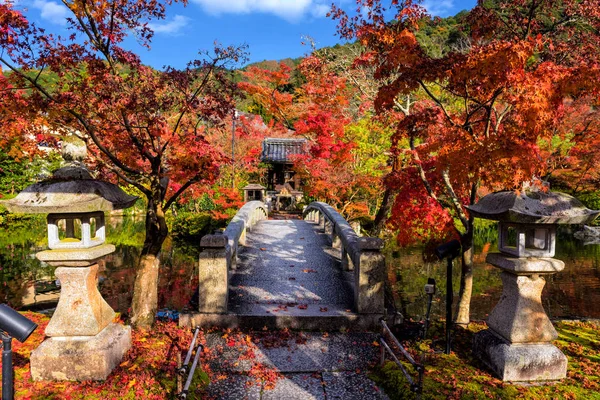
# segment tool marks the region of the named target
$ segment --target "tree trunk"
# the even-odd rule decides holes
[[[146,235],[139,263],[136,270],[136,275],[132,303],[132,309],[131,324],[137,328],[149,328],[153,325],[158,306],[158,288],[159,256],[162,245],[166,238],[168,233],[165,217],[160,201],[149,199],[146,217]]]
[[[378,236],[384,228],[386,222],[391,208],[392,202],[392,194],[390,188],[386,188],[383,199],[382,198],[382,203],[376,215],[372,231],[372,236]]]
[[[468,324],[470,321],[470,305],[472,293],[473,275],[473,223],[470,219],[467,231],[461,238],[462,250],[462,263],[460,289],[457,315],[456,313],[455,323],[460,324]]]

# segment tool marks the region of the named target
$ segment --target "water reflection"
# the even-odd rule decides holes
[[[566,229],[559,234],[555,258],[565,261],[565,269],[559,273],[545,278],[547,282],[542,296],[544,306],[550,318],[600,318],[600,244],[584,245],[572,237],[571,232]],[[397,308],[408,318],[418,320],[422,318],[426,310],[427,297],[423,289],[428,277],[436,279],[438,288],[432,308],[432,314],[436,319],[445,315],[446,272],[446,263],[423,260],[423,248],[407,248],[388,254],[388,279],[392,285]],[[484,243],[480,243],[476,248],[471,316],[474,320],[485,319],[500,299],[502,288],[500,277],[500,270],[485,263]],[[460,278],[460,262],[455,260],[453,272],[453,289],[457,300]],[[494,243],[488,251],[498,251]]]
[[[60,284],[54,275],[55,268],[41,262],[35,258],[35,253],[46,248],[46,227],[44,218],[34,218],[0,230],[0,299],[17,309],[26,309],[41,310],[55,307],[60,293]],[[135,271],[144,237],[144,219],[113,217],[107,219],[107,241],[116,245],[116,251],[99,261],[99,289],[103,296],[115,311],[127,314],[131,303],[135,276]],[[198,250],[196,245],[182,241],[175,241],[170,238],[164,244],[161,260],[159,288],[159,307],[181,310],[187,305],[197,286],[197,264]]]
[[[600,244],[585,245],[580,241],[563,237],[557,238],[557,253],[556,258],[563,260],[566,265],[565,270],[549,278],[547,286],[544,291],[543,296],[544,304],[550,317],[564,317],[568,316],[581,317],[600,318]]]
[[[40,218],[35,218],[24,222],[20,221],[13,223],[9,229],[0,230],[0,299],[16,308],[22,307],[24,302],[36,304],[40,302],[48,301],[48,298],[41,293],[36,293],[35,282],[41,282],[52,279],[54,268],[41,264],[33,254],[37,251],[44,249],[44,241],[46,232],[44,219]]]

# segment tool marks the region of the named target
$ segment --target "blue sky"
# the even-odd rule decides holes
[[[154,23],[155,36],[150,51],[137,46],[133,40],[129,40],[126,46],[136,51],[145,63],[157,68],[169,65],[180,68],[185,66],[188,61],[198,57],[198,51],[211,49],[215,40],[224,45],[248,44],[251,62],[273,59],[294,58],[307,54],[310,49],[302,44],[304,36],[310,36],[316,43],[317,47],[332,46],[341,41],[335,34],[336,23],[325,16],[330,8],[332,0],[190,0],[186,8],[178,4],[170,7],[167,12],[167,19]],[[66,33],[65,24],[66,8],[57,0],[17,0],[18,7],[25,10],[28,18],[56,33]],[[462,10],[473,8],[477,0],[424,0],[423,5],[434,15],[443,16],[453,15]],[[355,0],[333,0],[338,5],[350,11],[355,8]]]

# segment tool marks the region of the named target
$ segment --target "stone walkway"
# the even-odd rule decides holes
[[[210,384],[205,395],[206,399],[232,400],[253,399],[272,400],[333,400],[385,400],[389,398],[367,376],[366,370],[377,362],[379,357],[379,347],[374,345],[378,335],[371,333],[339,333],[293,332],[291,337],[273,346],[270,340],[258,340],[254,350],[254,357],[250,360],[244,357],[248,347],[242,346],[228,347],[222,333],[208,334],[207,344],[210,349],[217,349],[218,353],[211,364],[211,369],[223,378]],[[256,365],[260,365],[271,371],[279,373],[274,388],[268,388],[258,383],[249,371]],[[257,334],[249,336],[256,338]]]
[[[284,332],[284,340],[275,339],[277,332],[261,332],[249,333],[247,339],[251,342],[253,356],[248,359],[246,343],[231,344],[222,332],[209,334],[207,346],[218,353],[210,366],[222,379],[210,383],[205,397],[223,400],[259,399],[266,400],[308,400],[312,399],[369,400],[387,399],[386,395],[367,377],[367,369],[377,363],[379,356],[378,335],[373,333],[355,332],[333,332],[333,327],[324,325],[321,332]],[[240,250],[238,265],[230,280],[229,311],[241,315],[260,317],[314,317],[325,324],[335,318],[351,315],[353,300],[352,273],[340,270],[339,256],[331,248],[326,237],[315,224],[299,220],[266,220],[258,223],[247,236],[246,246]],[[251,371],[258,365],[279,375],[273,388],[257,385]]]
[[[320,317],[349,314],[352,308],[353,278],[352,273],[341,270],[339,261],[331,248],[325,235],[318,230],[315,224],[299,220],[265,220],[258,223],[247,237],[247,244],[240,250],[238,267],[230,279],[230,290],[229,311],[238,314],[264,315],[269,314],[307,316],[311,315]]]

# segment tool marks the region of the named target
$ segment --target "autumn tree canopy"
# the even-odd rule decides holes
[[[464,207],[477,201],[478,189],[484,186],[490,190],[520,188],[521,182],[544,175],[546,166],[539,140],[551,140],[556,128],[563,123],[564,99],[597,94],[598,60],[597,47],[600,24],[599,11],[592,1],[573,1],[553,2],[541,0],[498,1],[481,1],[464,19],[464,30],[468,35],[461,45],[444,53],[429,53],[417,39],[416,35],[423,20],[429,18],[422,7],[412,1],[357,0],[357,9],[369,11],[351,16],[335,6],[331,14],[339,21],[339,32],[342,37],[358,40],[366,49],[361,62],[370,62],[375,69],[375,78],[381,82],[375,102],[376,109],[380,112],[398,107],[398,100],[410,95],[415,99],[410,111],[400,122],[392,139],[392,153],[410,155],[409,159],[386,179],[387,185],[399,191],[391,216],[391,225],[399,229],[401,242],[423,225],[429,229],[450,230],[461,236],[464,254],[458,322],[468,322],[468,309],[472,280],[472,249],[473,220]],[[583,46],[574,47],[573,41],[580,39]],[[460,222],[460,228],[455,228],[454,219]]]
[[[523,181],[542,177],[578,190],[595,184],[600,178],[596,154],[600,146],[598,117],[600,9],[593,0],[486,0],[449,22],[430,18],[416,0],[356,0],[357,12],[351,15],[334,6],[332,12],[343,38],[358,41],[350,46],[352,57],[338,64],[320,50],[303,60],[294,71],[284,63],[268,70],[249,66],[238,86],[231,81],[230,67],[244,59],[244,48],[219,47],[180,70],[169,68],[159,72],[142,64],[138,56],[120,46],[127,35],[132,34],[146,47],[153,37],[148,22],[163,18],[171,0],[146,1],[64,0],[71,13],[69,37],[57,37],[28,22],[25,16],[8,3],[0,5],[0,63],[5,73],[0,76],[0,116],[6,124],[0,144],[18,158],[33,151],[23,134],[41,126],[44,131],[78,136],[88,144],[91,164],[103,174],[135,186],[147,199],[146,237],[138,270],[133,307],[133,324],[148,326],[153,321],[156,307],[157,257],[168,231],[164,212],[187,192],[192,198],[200,192],[188,188],[212,185],[220,169],[231,170],[232,182],[240,169],[258,173],[259,142],[272,132],[307,138],[309,153],[294,160],[309,196],[328,201],[350,216],[380,209],[379,218],[387,214],[386,204],[394,199],[388,222],[402,244],[430,237],[440,241],[460,235],[464,251],[458,322],[467,322],[472,278],[473,219],[465,209],[476,201],[482,190],[519,189]],[[240,90],[248,96],[249,111],[265,116],[267,125],[247,115],[237,119],[233,133],[233,102]],[[228,157],[231,134],[235,140],[233,163]]]

